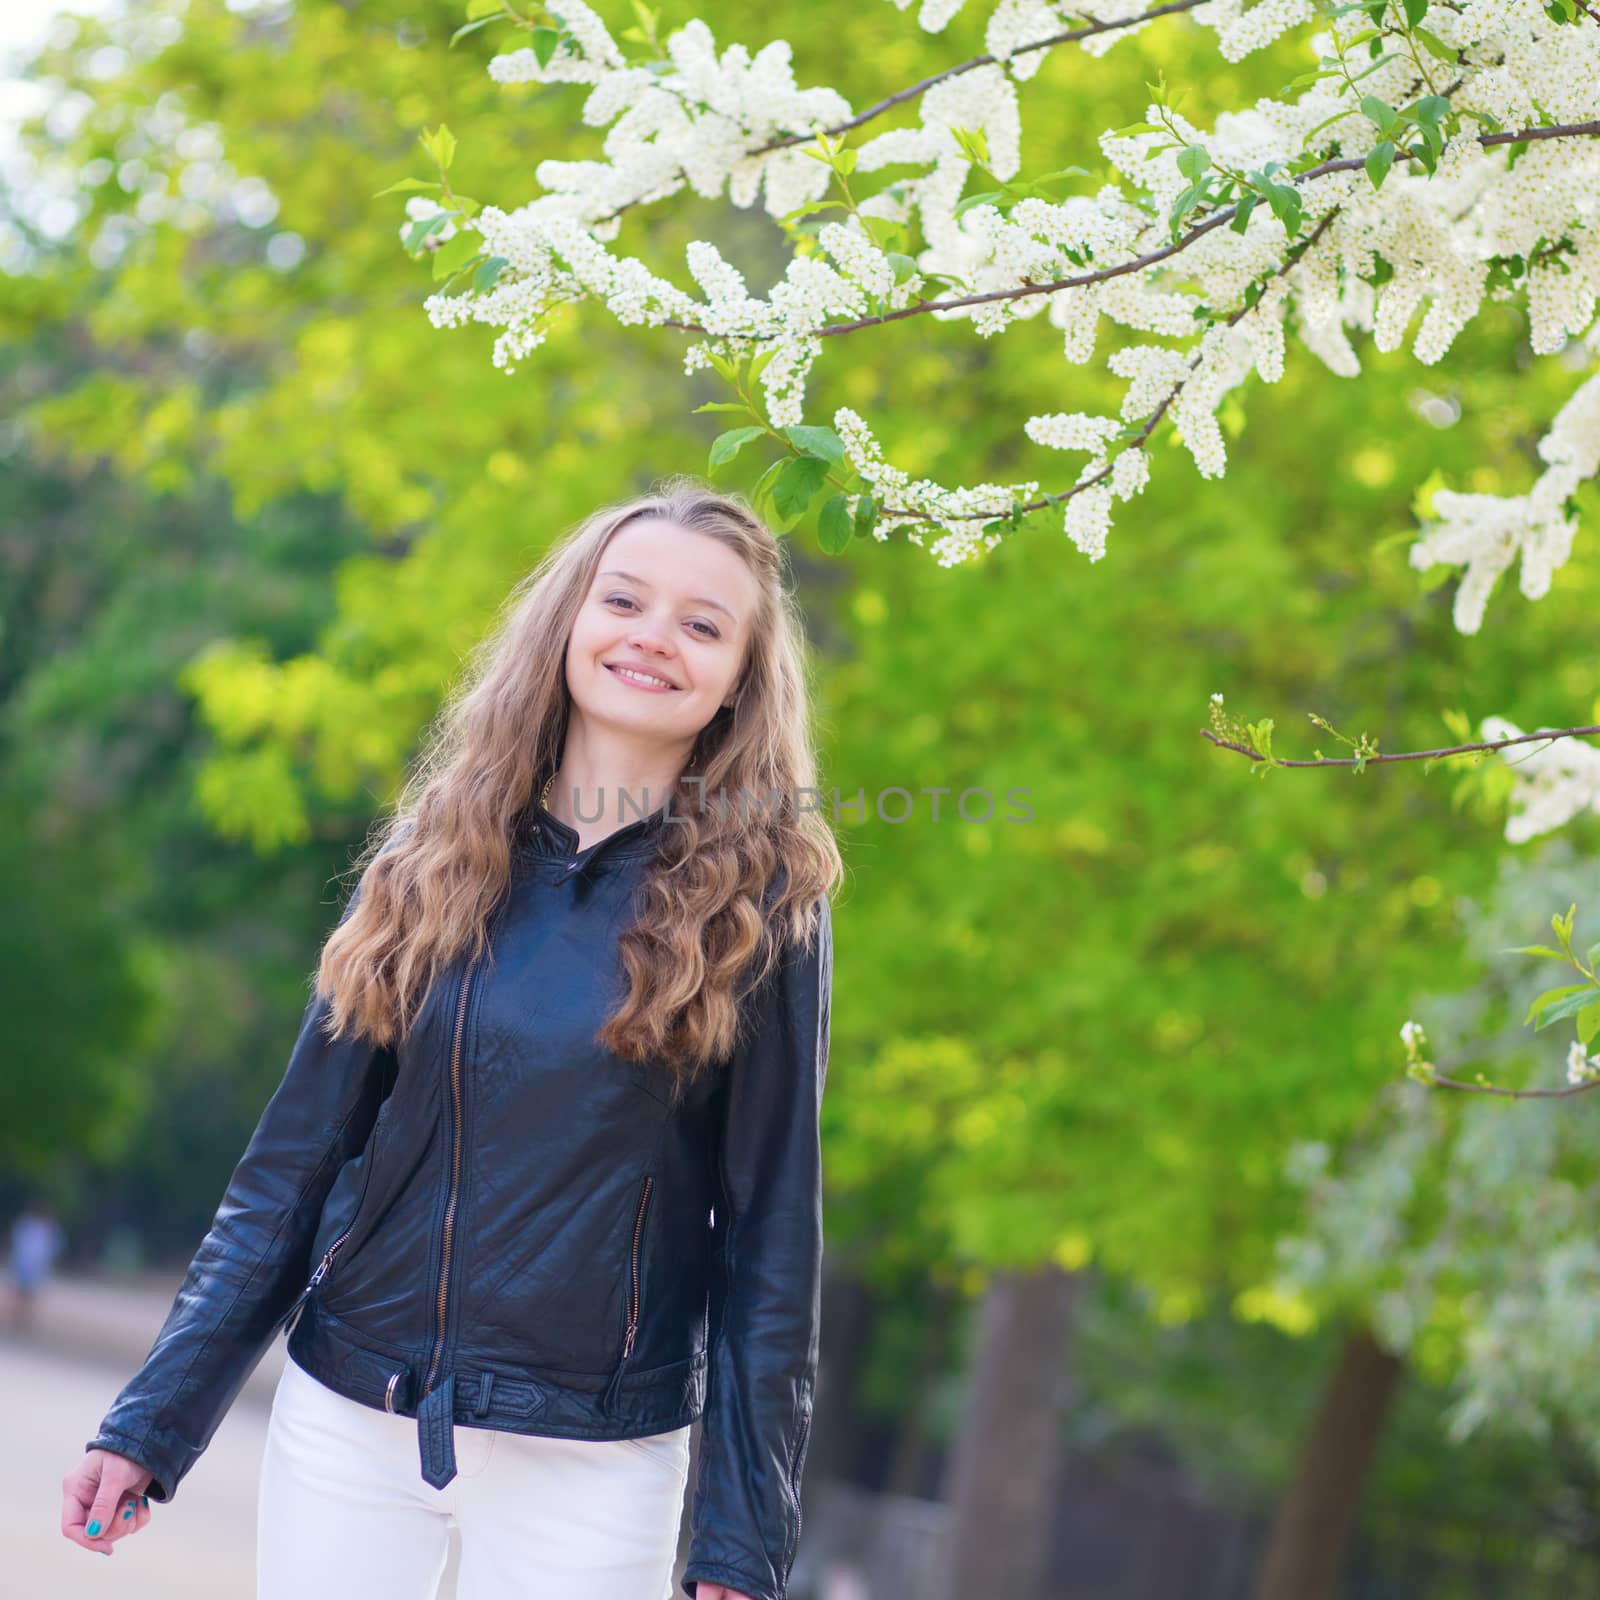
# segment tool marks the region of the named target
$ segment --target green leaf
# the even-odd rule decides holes
[[[1175,228],[1184,216],[1198,204],[1203,195],[1202,184],[1192,183],[1174,198],[1169,214],[1169,223]]]
[[[795,447],[808,455],[822,458],[825,462],[838,463],[845,459],[845,449],[843,441],[833,428],[825,426],[791,425],[783,430]]]
[[[1556,1000],[1580,993],[1594,995],[1593,985],[1581,984],[1557,987],[1544,992],[1532,1002],[1524,1019],[1524,1026],[1531,1022],[1542,1008]]]
[[[909,238],[909,231],[905,223],[885,218],[867,217],[862,220],[873,243],[886,254],[905,251]]]
[[[1261,196],[1252,191],[1243,196],[1239,202],[1236,214],[1229,224],[1230,230],[1242,235],[1246,231],[1250,217]]]
[[[709,402],[693,408],[694,415],[705,412],[728,412],[748,415],[751,407],[741,402],[720,402]],[[1406,530],[1407,538],[1414,537],[1410,530]]]
[[[493,287],[502,271],[509,263],[508,258],[497,256],[489,256],[479,265],[474,274],[472,286],[475,291],[482,292]]]
[[[414,253],[419,250],[428,238],[450,224],[452,220],[448,214],[441,212],[430,217],[416,220],[408,231],[403,245],[409,253]]]
[[[779,346],[775,345],[771,348],[758,353],[751,358],[749,368],[749,378],[752,385],[757,381],[778,352]]]
[[[1192,145],[1184,148],[1177,158],[1177,169],[1192,180],[1196,180],[1211,166],[1211,159],[1208,152],[1203,146]]]
[[[849,209],[842,200],[820,200],[805,203],[778,219],[780,223],[794,222],[815,213],[832,209]]]
[[[1427,13],[1429,5],[1429,0],[1404,0],[1403,8],[1408,22],[1414,29],[1423,19]]]
[[[1600,1001],[1581,1009],[1577,1014],[1576,1023],[1578,1035],[1586,1049],[1600,1028]]]
[[[456,148],[456,140],[445,124],[441,124],[437,130],[424,132],[421,137],[424,146],[434,158],[442,169],[448,169],[452,161]]]
[[[1458,59],[1458,52],[1447,44],[1428,28],[1416,25],[1412,30],[1414,36],[1422,42],[1429,52],[1442,61],[1454,65]]]
[[[787,461],[775,479],[772,489],[772,500],[780,516],[793,519],[803,515],[810,502],[826,481],[828,462],[813,455],[803,455]]]
[[[734,458],[745,443],[764,435],[765,429],[758,426],[747,426],[722,433],[712,443],[709,454],[709,464],[713,469]]]
[[[738,370],[735,364],[715,350],[707,350],[707,357],[714,369],[731,385],[737,387],[738,381]]]
[[[542,69],[548,65],[560,43],[562,35],[558,30],[545,26],[534,29],[529,42]]]
[[[459,39],[489,25],[491,23],[504,17],[505,13],[497,8],[496,13],[467,23],[453,32],[449,41],[448,48],[452,48]]]
[[[1556,1022],[1575,1015],[1588,1005],[1595,1003],[1595,986],[1585,984],[1576,987],[1578,992],[1569,992],[1566,998],[1557,1000],[1546,1008],[1536,1025],[1536,1031],[1540,1031]]]
[[[434,252],[432,271],[433,280],[438,281],[464,269],[468,264],[476,260],[482,253],[482,238],[475,232],[459,232]]]
[[[1398,113],[1381,98],[1374,95],[1366,95],[1360,101],[1360,109],[1378,128],[1381,134],[1387,136],[1398,121]]]
[[[1268,203],[1289,234],[1293,235],[1298,229],[1302,206],[1301,195],[1293,186],[1269,182],[1266,188]]]
[[[967,210],[982,204],[989,204],[1005,198],[1004,191],[990,191],[965,197],[954,207],[954,216],[960,216]]]
[[[409,178],[397,182],[370,197],[379,198],[393,193],[405,191],[433,191],[441,189],[442,185],[436,181],[428,181]]]
[[[863,494],[858,497],[854,515],[854,532],[856,537],[865,538],[870,536],[877,519],[878,509],[876,502],[870,494]]]
[[[853,535],[853,524],[847,495],[840,493],[834,495],[824,504],[819,520],[818,536],[820,548],[831,554],[838,554],[848,546]]]
[[[893,270],[894,280],[897,285],[903,283],[917,274],[918,269],[915,260],[907,255],[896,252],[887,253],[887,259]]]
[[[789,458],[780,457],[766,468],[758,478],[751,491],[751,498],[756,507],[772,520],[779,521],[775,508],[771,508],[770,499],[771,487],[777,476],[788,463]]]
[[[982,129],[972,130],[958,126],[950,126],[948,130],[958,145],[966,159],[974,164],[987,169],[991,162],[985,133]]]
[[[1395,146],[1387,140],[1375,146],[1368,154],[1365,161],[1365,170],[1375,189],[1381,189],[1383,183],[1392,168],[1395,155]]]

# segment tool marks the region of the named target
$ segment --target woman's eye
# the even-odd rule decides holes
[[[720,638],[720,632],[712,625],[697,620],[690,625],[698,631],[700,637],[710,639]],[[607,598],[606,604],[632,606],[633,602],[630,597],[619,595],[614,595]]]

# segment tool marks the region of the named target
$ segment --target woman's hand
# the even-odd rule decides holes
[[[81,1462],[63,1479],[63,1505],[61,1531],[66,1538],[89,1549],[112,1555],[114,1541],[145,1526],[151,1515],[146,1490],[153,1476],[148,1469],[115,1452],[97,1448],[88,1451]]]

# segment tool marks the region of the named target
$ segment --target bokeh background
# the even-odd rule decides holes
[[[1335,753],[1308,713],[1401,750],[1455,742],[1446,719],[1504,713],[1525,729],[1597,721],[1593,572],[1583,547],[1538,604],[1505,581],[1477,638],[1451,627],[1452,578],[1412,571],[1406,553],[1435,487],[1518,493],[1534,475],[1533,445],[1593,354],[1532,359],[1519,307],[1489,304],[1437,367],[1363,347],[1364,376],[1340,380],[1291,344],[1287,376],[1227,401],[1228,475],[1205,483],[1169,435],[1094,566],[1062,536],[1025,530],[955,572],[903,539],[824,555],[809,521],[787,535],[816,658],[824,763],[846,856],[824,1129],[828,1196],[823,1368],[793,1591],[799,1600],[1003,1595],[1022,1600],[1436,1600],[1600,1594],[1595,1100],[1451,1096],[1405,1078],[1402,1021],[1505,1084],[1560,1083],[1568,1038],[1521,1025],[1549,974],[1506,948],[1548,940],[1550,913],[1595,904],[1594,819],[1514,847],[1503,840],[1511,775],[1501,764],[1260,773],[1202,738],[1213,692],[1242,716],[1275,718],[1278,754]],[[400,248],[404,197],[374,194],[429,169],[416,135],[443,120],[458,138],[454,185],[505,206],[534,195],[537,161],[595,154],[577,89],[492,84],[493,29],[447,44],[465,14],[437,0],[157,1],[9,10],[0,183],[0,1050],[0,1210],[48,1209],[65,1247],[32,1321],[0,1335],[0,1407],[36,1449],[4,1451],[0,1570],[53,1594],[250,1593],[255,1471],[280,1340],[180,1495],[107,1569],[58,1535],[59,1482],[150,1341],[285,1059],[354,854],[492,609],[550,541],[598,502],[705,465],[715,378],[682,374],[682,338],[572,311],[512,377],[491,366],[491,331],[430,328],[428,270]],[[830,352],[812,375],[808,422],[852,405],[915,477],[1068,479],[1019,429],[1032,411],[1114,409],[1121,386],[1028,323],[991,342],[923,317]],[[1274,92],[1309,64],[1304,31],[1237,65],[1180,16],[1092,60],[1059,50],[1022,90],[1025,173],[1099,164],[1097,132],[1138,120],[1162,71],[1196,123]],[[790,39],[800,83],[832,83],[857,107],[982,50],[983,6],[932,36],[883,0],[662,7],[663,30],[701,15],[720,43]],[[682,247],[705,237],[761,285],[788,259],[771,219],[688,195],[630,214],[621,243],[688,288]],[[964,822],[952,809],[959,789],[1027,790],[1027,821]],[[746,489],[767,463],[750,448],[717,481]],[[872,804],[892,785],[919,796],[898,824]]]

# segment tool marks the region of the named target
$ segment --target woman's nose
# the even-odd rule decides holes
[[[665,625],[657,623],[648,617],[639,620],[630,634],[630,643],[639,648],[665,654],[668,647],[666,636]]]

